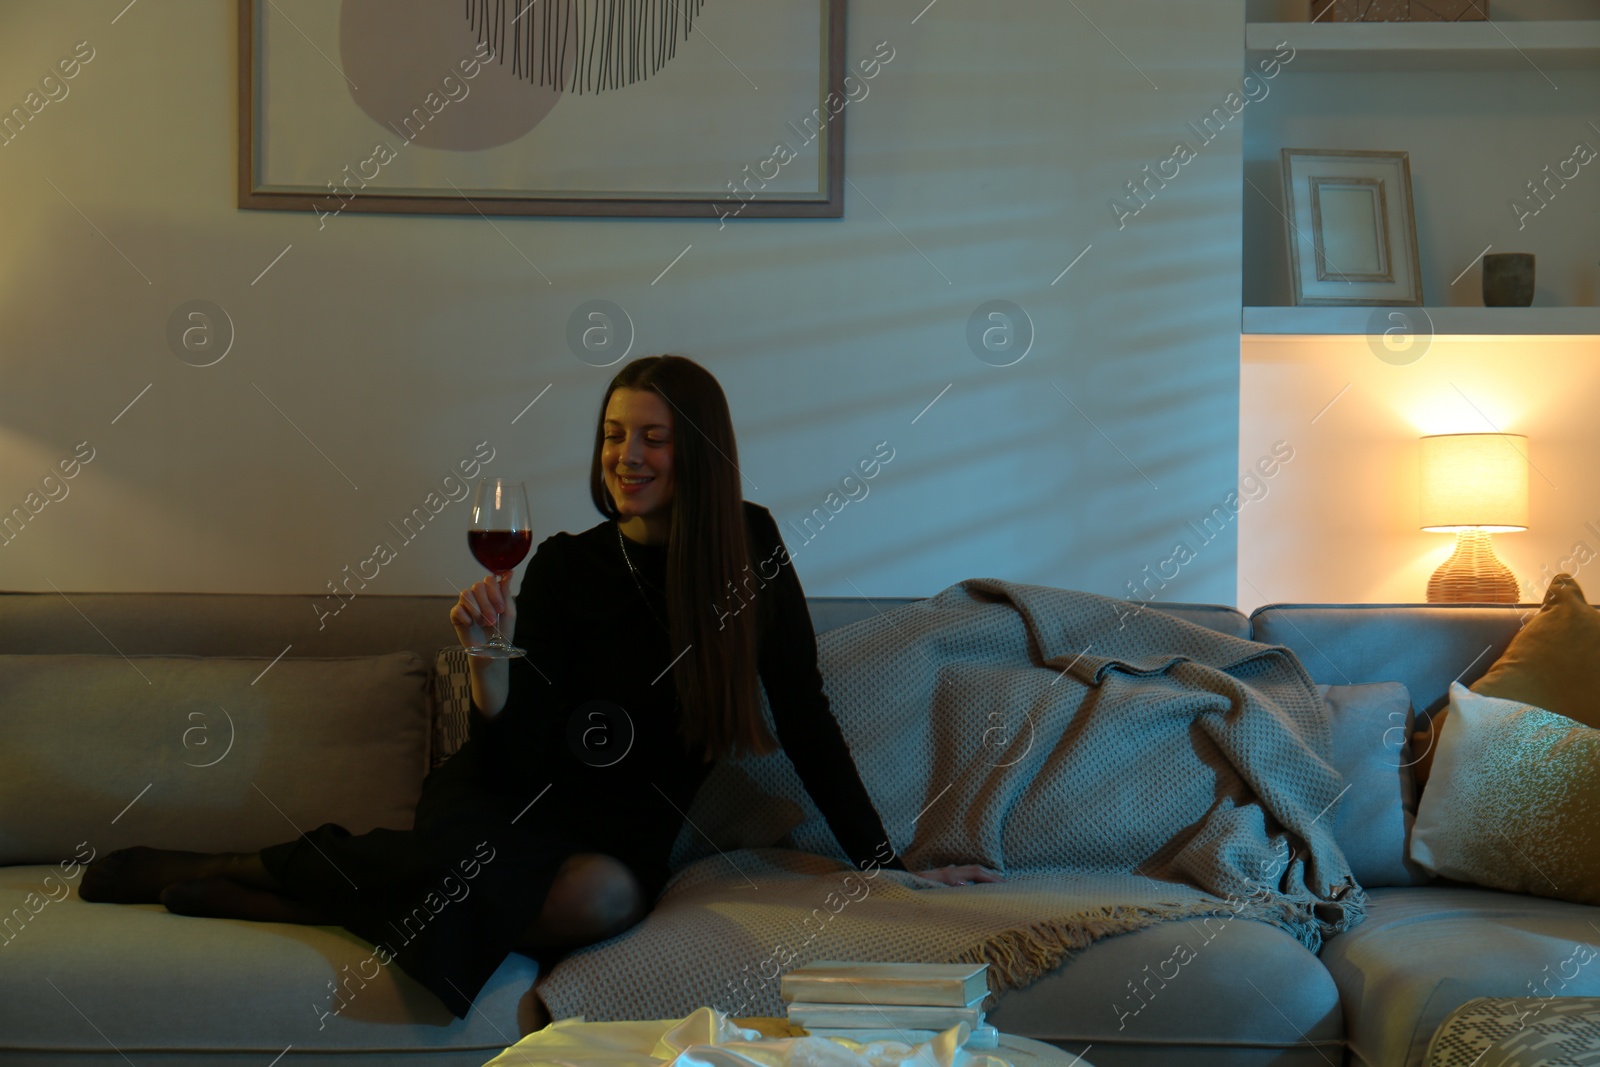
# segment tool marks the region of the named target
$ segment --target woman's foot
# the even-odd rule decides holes
[[[309,925],[333,925],[333,921],[303,903],[270,891],[247,887],[226,877],[210,877],[168,884],[159,894],[159,902],[173,913],[190,916],[239,919],[261,922],[276,922]]]
[[[159,903],[162,890],[175,883],[210,878],[233,878],[242,883],[264,889],[270,888],[270,878],[261,864],[258,853],[202,853],[135,846],[114,851],[92,862],[86,867],[79,889],[79,897],[85,901],[119,903]]]
[[[542,1029],[550,1023],[550,1015],[542,1000],[538,995],[535,987],[530,987],[528,991],[520,998],[517,1011],[517,1019],[520,1035],[524,1037]]]

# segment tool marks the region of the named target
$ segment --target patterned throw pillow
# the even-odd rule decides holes
[[[1586,997],[1541,998],[1537,997],[1503,998],[1481,997],[1466,1002],[1445,1019],[1431,1040],[1424,1061],[1425,1067],[1563,1067],[1592,1061],[1600,1046],[1600,998]]]
[[[1439,735],[1430,784],[1422,796],[1412,834],[1411,859],[1437,875],[1490,888],[1600,905],[1600,848],[1596,848],[1600,816],[1600,732],[1559,714],[1522,703],[1474,694],[1456,682],[1450,689],[1450,715]]]
[[[460,646],[442,648],[436,655],[434,670],[435,714],[432,743],[432,766],[437,767],[456,752],[468,738],[471,708],[471,689],[467,652]]]

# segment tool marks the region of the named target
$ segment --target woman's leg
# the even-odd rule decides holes
[[[308,925],[337,925],[336,920],[311,906],[276,892],[245,885],[226,877],[213,877],[174,883],[161,890],[159,900],[170,912],[190,916],[239,919],[261,922],[275,922]]]
[[[298,840],[269,848],[271,865],[263,864],[263,853],[205,853],[138,846],[117,850],[88,863],[78,890],[84,901],[119,903],[161,903],[164,889],[179,883],[228,879],[244,887],[283,895],[285,886],[274,873],[299,857]],[[417,813],[418,829],[442,816],[448,818],[464,808],[471,813],[495,810],[477,783],[473,761],[453,759],[426,778]],[[401,863],[400,869],[385,871],[398,880],[422,875],[422,858],[415,848],[394,844],[395,831],[381,831],[356,839],[337,824],[325,824],[310,834],[317,857],[332,865],[327,853],[337,850],[344,866],[362,860],[360,855],[344,858],[345,846],[371,854],[386,869],[391,861]],[[341,871],[329,884],[351,883],[350,876]]]
[[[201,853],[139,847],[115,851],[89,865],[80,884],[79,897],[89,902],[160,903],[176,914],[305,924],[324,925],[334,921],[313,908],[280,894],[280,887],[263,864],[259,853]]]
[[[519,936],[515,950],[530,955],[566,951],[612,937],[640,921],[648,909],[640,884],[626,864],[601,853],[578,853],[564,860],[537,919]],[[551,1018],[535,987],[531,987],[519,1001],[517,1019],[523,1037],[548,1025]]]
[[[555,879],[536,919],[516,938],[516,950],[531,955],[566,951],[609,938],[639,922],[648,910],[638,880],[626,865],[604,853],[579,853],[568,857],[559,867]]]
[[[86,868],[79,887],[79,898],[92,902],[131,903],[159,903],[163,890],[176,883],[207,879],[228,879],[248,888],[271,891],[279,888],[261,862],[259,853],[205,853],[158,849],[138,846],[112,852],[91,862]]]
[[[549,1011],[538,994],[536,986],[531,986],[519,1001],[517,1012],[517,1021],[521,1037],[542,1029],[551,1022]]]

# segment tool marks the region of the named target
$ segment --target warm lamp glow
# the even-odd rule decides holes
[[[1423,530],[1447,532],[1476,528],[1491,532],[1525,531],[1528,521],[1528,438],[1518,434],[1450,434],[1421,438],[1421,525]]]

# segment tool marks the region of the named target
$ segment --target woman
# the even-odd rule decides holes
[[[256,853],[205,854],[146,849],[120,850],[89,866],[79,891],[84,900],[160,903],[181,914],[344,926],[378,947],[378,963],[397,962],[461,1018],[508,952],[557,953],[611,937],[639,921],[667,881],[669,854],[697,791],[720,756],[771,752],[777,747],[761,713],[756,685],[765,685],[778,738],[845,852],[862,868],[894,854],[822,691],[812,627],[800,585],[770,512],[742,500],[734,434],[724,394],[712,374],[685,357],[636,359],[615,375],[602,401],[590,472],[591,499],[608,520],[578,535],[556,534],[538,546],[514,601],[506,594],[509,575],[487,577],[461,593],[449,616],[463,645],[482,644],[493,630],[510,630],[527,655],[514,661],[471,658],[472,717],[469,741],[424,782],[413,829],[352,835],[334,823]],[[952,886],[1000,878],[975,864],[920,872]],[[542,1023],[536,1003],[525,998],[524,1026]]]

